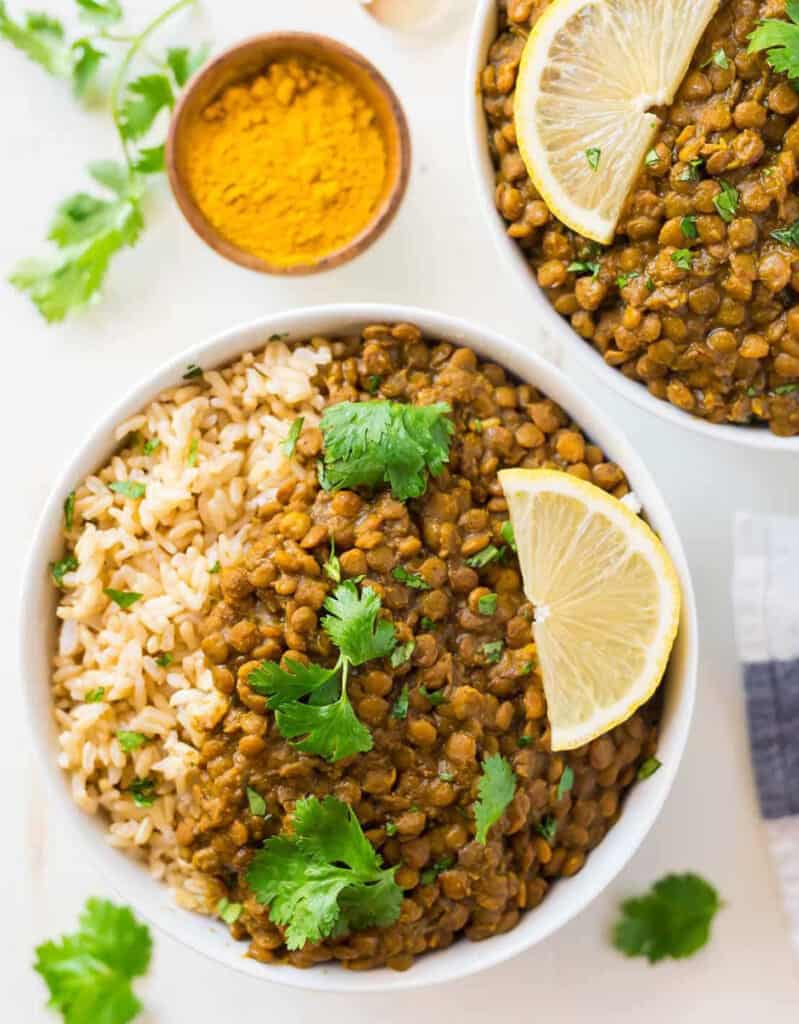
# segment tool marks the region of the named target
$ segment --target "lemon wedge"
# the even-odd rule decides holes
[[[531,179],[555,217],[581,235],[605,244],[611,241],[625,201],[641,169],[660,121],[649,108],[671,103],[707,25],[718,8],[720,0],[553,0],[533,28],[523,52],[515,92],[515,125],[518,144]]]
[[[508,503],[526,595],[535,608],[534,633],[548,708],[552,750],[572,749],[587,743],[629,718],[655,692],[663,676],[678,628],[681,598],[677,574],[664,547],[648,525],[620,501],[595,486],[566,473],[550,470],[511,469],[498,473]]]

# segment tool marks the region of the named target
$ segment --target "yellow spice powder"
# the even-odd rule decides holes
[[[374,108],[358,87],[335,68],[310,59],[295,57],[275,61],[253,81],[229,87],[189,125],[183,151],[188,183],[195,200],[213,226],[230,242],[280,268],[312,263],[347,244],[369,223],[384,192],[387,165],[386,146]]]

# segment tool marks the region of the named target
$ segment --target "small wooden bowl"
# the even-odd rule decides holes
[[[336,267],[356,257],[381,235],[396,214],[407,187],[411,162],[411,144],[406,118],[396,94],[378,70],[360,54],[332,38],[310,33],[281,32],[254,36],[222,52],[199,71],[186,88],[172,116],[166,147],[166,167],[173,194],[189,225],[210,247],[229,260],[255,271],[283,275],[304,275]],[[195,202],[186,179],[183,155],[184,127],[194,119],[230,85],[254,77],[273,59],[297,54],[319,60],[341,71],[361,89],[375,109],[387,147],[387,172],[382,196],[370,222],[349,243],[314,262],[287,267],[277,266],[240,248],[218,232]]]

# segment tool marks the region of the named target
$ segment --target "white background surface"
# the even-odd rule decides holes
[[[29,967],[35,942],[70,928],[88,894],[111,895],[44,796],[29,745],[14,657],[19,574],[35,518],[56,471],[100,413],[152,366],[196,340],[264,312],[320,302],[371,300],[416,303],[470,318],[552,352],[533,320],[525,289],[507,277],[475,208],[473,182],[465,159],[462,68],[472,3],[453,0],[450,16],[425,34],[401,35],[379,27],[351,0],[205,0],[207,24],[198,34],[222,46],[253,32],[282,27],[325,31],[364,51],[382,68],[399,93],[409,118],[416,154],[411,185],[397,221],[380,242],[356,262],[324,276],[291,281],[259,276],[223,262],[190,233],[162,187],[150,204],[147,232],[138,246],[116,259],[102,305],[64,327],[47,327],[24,298],[0,283],[0,322],[6,382],[0,416],[4,488],[1,617],[5,717],[0,753],[4,823],[0,842],[0,1017],[11,1022],[48,1022],[43,985]],[[564,358],[563,364],[634,438],[671,505],[694,572],[703,645],[696,719],[680,775],[661,819],[626,872],[596,903],[546,944],[501,967],[453,986],[388,997],[325,996],[288,990],[226,971],[157,934],[153,970],[138,988],[147,1007],[142,1024],[210,1024],[231,1019],[305,1022],[427,1024],[447,1016],[460,1021],[645,1021],[649,1024],[748,1024],[759,1010],[771,1024],[797,1024],[799,981],[757,812],[751,777],[730,610],[731,523],[736,509],[799,513],[799,455],[757,454],[702,439],[659,422],[618,399]],[[4,127],[0,183],[0,271],[4,277],[17,258],[37,253],[55,201],[86,184],[81,169],[88,160],[116,156],[109,118],[80,110],[64,88],[4,46],[0,51],[0,101]],[[619,900],[671,870],[696,870],[714,882],[727,902],[708,948],[691,960],[649,968],[643,961],[627,961],[609,947],[606,936]],[[150,0],[127,0],[137,23],[159,7]],[[48,0],[52,11],[69,10],[68,0]]]

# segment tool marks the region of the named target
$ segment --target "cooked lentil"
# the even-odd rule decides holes
[[[791,192],[799,155],[799,96],[785,77],[770,70],[764,54],[747,54],[748,37],[762,18],[784,15],[782,0],[724,0],[709,26],[671,107],[656,110],[663,123],[620,219],[614,242],[606,249],[575,234],[554,218],[530,181],[515,142],[513,99],[517,69],[528,32],[549,0],[498,0],[499,30],[481,78],[491,154],[497,171],[496,205],[556,311],[617,370],[646,386],[651,394],[711,423],[762,424],[781,437],[799,435],[799,249],[772,236],[799,220],[799,198]],[[598,266],[598,273],[575,269],[578,264]]]
[[[551,399],[465,348],[425,339],[415,326],[370,325],[361,335],[331,342],[333,359],[316,381],[327,404],[372,398],[374,377],[379,376],[378,397],[421,404],[449,402],[456,427],[448,465],[421,497],[403,504],[387,493],[325,492],[311,473],[282,485],[273,500],[261,506],[242,563],[221,570],[221,599],[205,622],[202,646],[228,710],[202,745],[189,809],[176,829],[181,858],[209,877],[217,899],[243,905],[230,927],[234,937],[249,940],[251,956],[266,963],[287,962],[302,968],[333,959],[356,971],[381,966],[405,970],[421,952],[447,947],[460,936],[477,941],[508,930],[541,901],[556,878],[574,875],[619,817],[623,795],[657,745],[658,702],[653,700],[612,733],[568,754],[551,752],[545,702],[532,636],[533,609],[524,596],[516,560],[507,547],[507,507],[496,472],[508,466],[549,467],[575,474],[622,498],[629,490],[625,476]],[[287,829],[298,798],[332,795],[350,804],[406,894],[397,924],[355,932],[292,952],[245,882],[246,869],[265,838]],[[343,579],[359,576],[378,593],[408,658],[367,663],[352,673],[348,693],[357,714],[373,733],[373,750],[333,763],[301,753],[279,734],[264,699],[248,686],[248,673],[264,658],[334,663],[336,654],[320,623],[322,604],[336,584],[327,571],[334,546]],[[515,796],[483,846],[475,840],[474,808],[483,759],[497,752],[507,758],[518,779]],[[320,450],[319,432],[303,431],[294,458],[312,469]],[[505,554],[475,569],[469,558],[492,545]],[[253,810],[252,792],[266,805]]]

